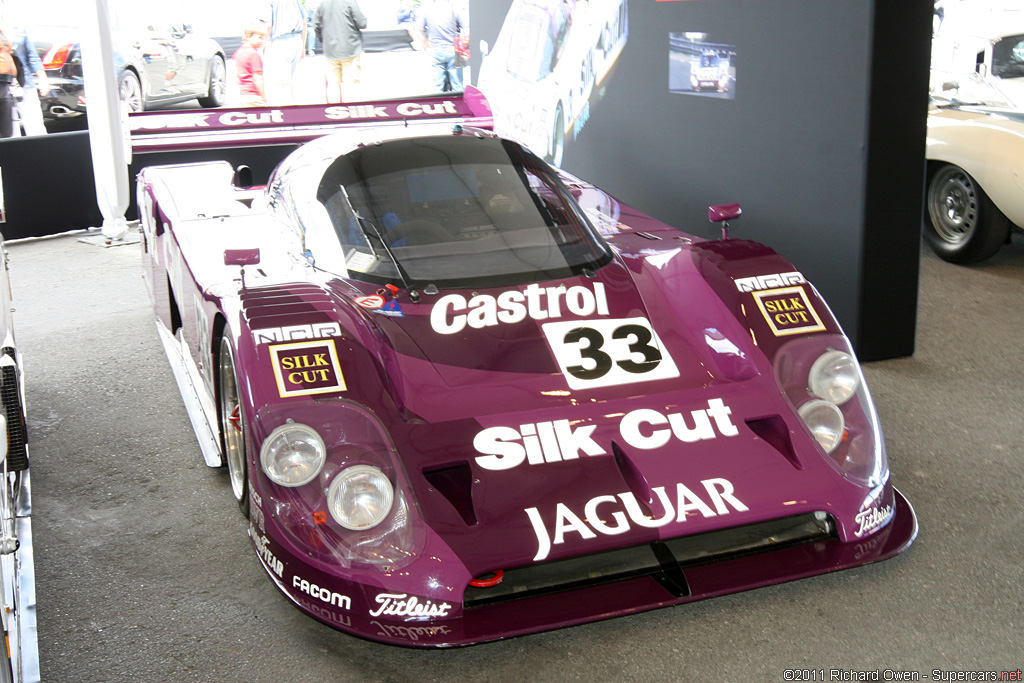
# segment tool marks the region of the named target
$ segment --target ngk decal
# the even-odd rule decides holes
[[[526,463],[534,465],[578,459],[581,453],[588,456],[606,455],[607,451],[592,438],[598,426],[564,419],[521,425],[517,428],[501,426],[484,429],[475,436],[472,446],[483,455],[475,457],[477,465],[485,469],[495,471],[510,469]],[[623,416],[619,424],[619,434],[628,445],[641,450],[651,450],[666,446],[672,438],[684,443],[737,436],[740,432],[730,419],[731,411],[721,398],[708,400],[707,409],[690,410],[688,418],[681,412],[664,413],[651,409],[637,409]]]
[[[750,509],[734,495],[734,486],[729,480],[721,478],[701,480],[703,497],[683,483],[676,483],[674,496],[661,486],[651,489],[659,502],[651,506],[652,516],[647,515],[632,492],[597,496],[589,500],[579,512],[562,503],[557,503],[553,518],[545,519],[537,507],[524,508],[536,536],[539,547],[533,561],[542,561],[548,557],[552,545],[564,544],[568,534],[578,534],[581,540],[590,540],[602,535],[616,535],[626,533],[634,527],[659,528],[672,522],[683,523],[691,513],[706,518],[746,511]]]
[[[441,297],[433,306],[430,317],[432,329],[441,334],[456,334],[468,326],[475,329],[520,322],[528,317],[537,320],[558,319],[567,314],[583,317],[593,315],[608,315],[608,301],[603,283],[594,283],[593,290],[584,286],[574,286],[542,287],[533,282],[522,291],[510,290],[501,293],[497,297],[485,294],[476,294],[468,300],[463,295],[451,294]]]
[[[626,384],[678,377],[679,373],[675,363],[665,349],[647,318],[635,318],[611,320],[567,321],[543,324],[542,329],[569,387],[576,390]]]

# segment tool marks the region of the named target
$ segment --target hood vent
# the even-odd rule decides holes
[[[788,427],[780,415],[773,415],[768,417],[754,420],[745,420],[746,424],[756,436],[763,440],[781,454],[798,470],[802,470],[803,466],[794,450]]]
[[[423,475],[431,486],[447,499],[459,514],[467,526],[473,526],[477,524],[477,519],[472,499],[472,485],[473,477],[471,468],[468,462],[464,461],[456,464],[429,470],[423,470]]]

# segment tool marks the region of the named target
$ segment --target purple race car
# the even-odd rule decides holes
[[[918,532],[914,510],[892,485],[876,413],[851,346],[817,292],[791,264],[765,246],[745,240],[701,240],[656,221],[490,132],[485,103],[472,91],[464,97],[298,109],[187,114],[189,135],[174,137],[174,119],[135,118],[136,147],[307,139],[277,167],[266,188],[239,187],[227,162],[146,167],[138,181],[144,267],[161,334],[209,466],[225,466],[259,558],[271,579],[302,611],[345,632],[393,644],[425,646],[465,645],[643,611],[887,559],[908,547]]]

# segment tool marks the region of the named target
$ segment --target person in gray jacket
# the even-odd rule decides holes
[[[314,23],[314,29],[323,46],[325,57],[327,61],[327,99],[329,103],[342,103],[342,93],[345,87],[360,83],[361,57],[364,49],[363,44],[362,30],[366,28],[367,21],[356,0],[323,0],[316,12]]]

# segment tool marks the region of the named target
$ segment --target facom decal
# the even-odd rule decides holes
[[[737,288],[740,292],[749,292],[782,287],[806,282],[804,276],[799,272],[791,272],[739,278],[734,281]]]
[[[258,555],[265,565],[280,578],[283,573],[283,562],[277,558],[270,550],[268,546],[268,538],[264,535],[257,533],[255,527],[250,524],[249,531]]]
[[[292,587],[323,602],[342,609],[351,610],[351,600],[348,596],[333,592],[328,589],[312,583],[296,575],[293,576]]]
[[[892,505],[888,505],[883,508],[870,507],[870,509],[859,512],[855,517],[855,523],[860,527],[854,532],[854,536],[859,538],[867,534],[873,533],[877,529],[885,524],[892,516],[894,511]]]
[[[581,453],[588,456],[605,455],[607,451],[592,438],[598,425],[583,425],[565,419],[520,425],[518,428],[499,426],[484,429],[475,436],[472,446],[483,455],[475,457],[477,465],[485,469],[495,471],[511,469],[525,462],[534,465],[578,459]],[[619,424],[619,433],[627,444],[640,450],[651,450],[665,447],[673,437],[684,443],[715,439],[719,434],[725,437],[737,436],[740,432],[730,419],[731,410],[721,398],[709,399],[707,408],[690,411],[688,420],[681,412],[664,413],[651,409],[637,409],[623,416]]]
[[[564,321],[543,324],[542,329],[569,387],[576,390],[628,384],[678,377],[679,371],[648,320],[640,317],[625,319],[577,321]]]
[[[446,617],[453,606],[446,602],[436,603],[430,600],[423,601],[415,596],[410,596],[404,593],[400,594],[394,593],[384,593],[376,595],[375,601],[380,606],[368,614],[375,617],[383,615],[417,617]]]
[[[503,292],[496,297],[484,294],[477,294],[468,300],[460,294],[450,294],[439,298],[432,308],[430,319],[432,328],[440,334],[456,334],[468,326],[477,329],[503,324],[511,324],[523,321],[528,317],[537,320],[560,318],[567,313],[582,317],[593,315],[608,315],[608,304],[604,284],[594,283],[593,289],[578,285],[574,286],[542,287],[535,283],[528,285],[523,291],[511,290]]]
[[[252,331],[254,342],[258,344],[277,342],[318,339],[342,336],[341,325],[336,322],[324,322],[312,324],[304,324],[280,327],[256,329]]]
[[[827,330],[825,326],[811,304],[802,285],[760,291],[756,291],[752,293],[764,317],[776,336],[782,336]]]
[[[731,509],[736,512],[744,512],[750,509],[735,496],[733,484],[728,480],[721,478],[701,480],[705,493],[704,499],[683,483],[677,483],[674,502],[663,486],[651,489],[660,503],[661,516],[648,517],[632,492],[597,496],[586,502],[581,516],[562,503],[557,504],[553,520],[545,521],[537,507],[524,509],[535,532],[539,547],[533,561],[541,561],[547,558],[552,546],[564,543],[568,533],[577,533],[582,540],[591,540],[601,535],[616,535],[628,532],[635,526],[647,528],[658,528],[673,522],[681,523],[686,521],[689,514],[694,513],[706,518],[729,514]]]
[[[329,393],[346,390],[346,386],[339,362],[335,345],[333,339],[272,345],[269,347],[274,372],[280,396],[284,398],[288,397]]]

